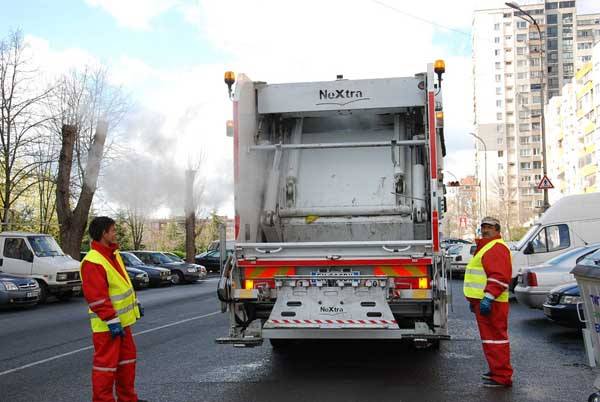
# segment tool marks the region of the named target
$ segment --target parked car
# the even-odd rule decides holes
[[[150,266],[145,264],[137,257],[133,253],[129,252],[121,252],[120,254],[126,267],[129,268],[135,268],[146,272],[149,278],[149,286],[156,287],[171,284],[171,273],[170,269],[154,266]]]
[[[147,265],[155,266],[170,269],[171,273],[171,281],[173,284],[177,284],[185,282],[191,283],[201,279],[202,275],[197,266],[183,262],[176,262],[171,258],[168,257],[161,252],[143,250],[145,251],[130,251],[138,258]]]
[[[220,268],[220,252],[218,249],[214,249],[199,254],[195,256],[195,260],[196,264],[204,265],[208,271],[213,272],[219,272]],[[233,250],[227,250],[226,258],[233,253]]]
[[[598,228],[600,224],[600,193],[597,192],[563,197],[550,207],[536,222],[513,248],[513,278],[516,278],[521,269],[541,264],[569,250],[589,244],[600,242],[600,232]]]
[[[207,249],[207,251],[219,250],[220,246],[220,242],[219,240],[215,240],[210,243]],[[226,240],[225,247],[228,252],[233,252],[235,248],[235,240]]]
[[[582,259],[600,249],[600,243],[572,249],[544,263],[533,267],[522,269],[517,279],[517,285],[514,290],[515,295],[519,303],[523,304],[532,308],[542,309],[547,296],[552,289],[560,285],[575,282],[575,278],[570,272]]]
[[[442,249],[447,249],[451,247],[451,246],[463,244],[470,244],[471,242],[472,241],[465,240],[458,238],[446,238],[442,240],[440,244]]]
[[[49,295],[53,295],[62,300],[66,300],[81,291],[81,282],[79,274],[79,262],[70,256],[65,255],[52,236],[45,234],[41,234],[22,232],[1,232],[0,237],[0,267],[5,273],[24,278],[33,278],[38,282],[40,294],[39,301],[43,304]]]
[[[31,306],[36,305],[39,301],[40,289],[38,283],[35,279],[15,276],[0,271],[0,306],[12,305],[17,306]]]
[[[162,253],[173,261],[173,262],[178,263],[184,263],[191,266],[195,266],[198,270],[200,274],[200,279],[205,279],[207,275],[207,271],[206,267],[200,264],[190,264],[186,263],[184,259],[173,253],[168,252],[164,252]]]
[[[458,244],[453,246],[448,249],[447,256],[449,260],[453,272],[464,273],[467,265],[475,252],[477,246],[474,244],[468,243],[470,244]]]
[[[543,305],[543,310],[546,317],[556,323],[563,326],[574,328],[581,328],[586,325],[579,320],[584,318],[584,310],[581,302],[579,286],[575,283],[571,283],[556,287],[550,291]]]

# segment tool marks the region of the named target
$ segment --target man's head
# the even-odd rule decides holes
[[[115,221],[108,217],[102,216],[94,218],[90,224],[89,229],[89,233],[91,238],[96,241],[100,242],[104,244],[109,244],[116,243],[116,234]]]
[[[482,219],[481,226],[481,233],[483,238],[492,238],[500,235],[501,226],[499,220],[495,218],[491,217],[486,217]]]

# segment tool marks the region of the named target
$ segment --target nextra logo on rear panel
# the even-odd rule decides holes
[[[318,93],[319,100],[328,102],[321,102],[316,105],[335,105],[344,106],[351,103],[361,101],[368,100],[371,98],[365,97],[362,90],[340,89],[335,89],[331,90],[327,89],[320,89]]]

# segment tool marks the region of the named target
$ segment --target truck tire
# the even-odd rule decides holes
[[[272,349],[275,353],[284,353],[288,351],[289,351],[291,343],[292,343],[290,340],[286,339],[269,339]]]
[[[440,348],[440,340],[438,339],[431,339],[429,342],[429,349],[435,351],[439,350]]]
[[[36,280],[38,283],[40,290],[38,304],[44,304],[47,302],[47,298],[49,294],[48,288],[45,282],[41,280],[37,279]]]

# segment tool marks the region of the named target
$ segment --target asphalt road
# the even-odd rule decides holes
[[[545,320],[543,313],[515,304],[511,305],[510,327],[513,365],[515,369],[514,386],[509,389],[487,389],[481,387],[479,375],[487,371],[475,323],[462,297],[456,296],[450,325],[454,340],[443,343],[440,350],[416,350],[409,344],[346,343],[338,345],[320,343],[305,345],[294,353],[280,354],[272,352],[269,343],[254,349],[239,349],[214,343],[215,338],[226,334],[228,323],[225,315],[218,313],[214,278],[195,284],[141,291],[138,296],[145,306],[146,315],[135,327],[138,355],[137,388],[140,397],[153,401],[183,402],[198,401],[240,402],[265,401],[473,401],[586,401],[597,372],[584,365],[585,357],[580,332],[559,327]],[[28,310],[0,311],[0,402],[63,401],[91,401],[90,375],[92,354],[89,326],[82,298],[65,303],[56,302]],[[454,281],[455,294],[460,295],[460,282]]]

